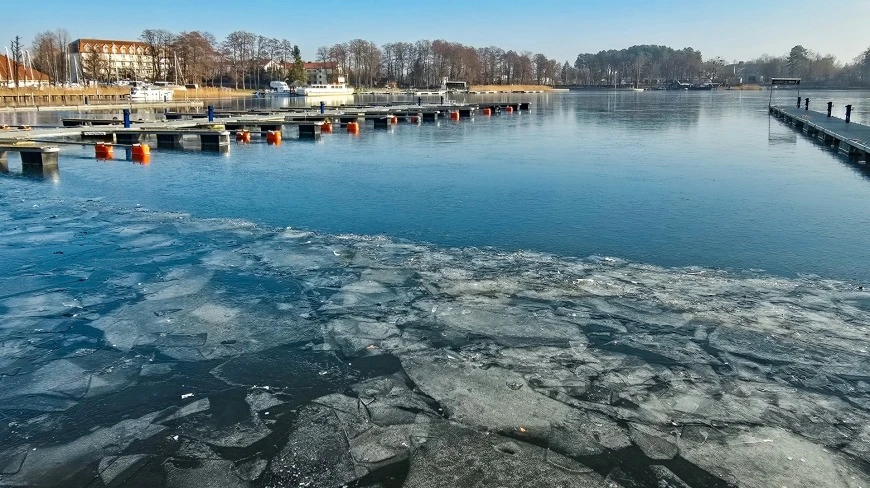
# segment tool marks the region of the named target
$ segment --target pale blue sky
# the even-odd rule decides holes
[[[360,37],[381,44],[392,41],[410,41],[439,38],[477,46],[495,45],[506,49],[525,50],[572,62],[578,53],[622,48],[637,44],[663,44],[678,48],[689,46],[701,50],[706,58],[721,56],[728,60],[753,58],[763,53],[782,55],[797,43],[818,52],[835,54],[840,61],[849,61],[870,46],[867,22],[870,17],[870,0],[751,0],[729,0],[725,2],[706,2],[702,0],[623,0],[619,1],[507,0],[433,0],[418,2],[407,0],[326,1],[150,0],[134,2],[113,0],[40,0],[32,2],[0,0],[0,45],[8,46],[12,36],[21,35],[28,43],[38,31],[64,27],[75,37],[136,39],[144,28],[162,28],[177,32],[185,30],[207,30],[220,39],[233,30],[245,30],[271,37],[286,38],[300,46],[306,59],[314,58],[317,47]]]

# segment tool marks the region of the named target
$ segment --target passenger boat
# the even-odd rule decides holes
[[[354,92],[354,88],[347,85],[344,81],[343,77],[338,77],[338,83],[320,84],[316,84],[297,87],[295,91],[296,95],[301,96],[323,96],[338,95],[343,96],[352,95]]]
[[[171,101],[173,98],[173,91],[171,90],[158,88],[151,86],[132,86],[130,94],[130,102],[156,102]]]

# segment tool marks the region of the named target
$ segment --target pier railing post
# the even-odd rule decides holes
[[[833,102],[828,102],[827,105],[827,117],[829,117],[829,119],[832,115],[832,112]]]
[[[808,108],[810,100],[807,96],[807,98],[805,98],[805,111],[808,111]]]
[[[130,116],[130,109],[123,109],[123,127],[125,128],[129,128],[131,127]]]
[[[850,123],[851,114],[852,110],[852,105],[846,105],[846,110],[845,121],[846,123]]]

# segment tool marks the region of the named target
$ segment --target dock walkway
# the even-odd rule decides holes
[[[829,117],[824,113],[793,107],[772,106],[768,108],[770,114],[789,124],[813,137],[816,137],[846,153],[851,156],[862,157],[866,160],[870,160],[870,126],[851,122],[847,123],[844,119]]]

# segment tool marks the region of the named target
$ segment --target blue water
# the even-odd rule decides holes
[[[598,92],[524,96],[532,101],[532,111],[419,126],[401,124],[389,131],[377,131],[367,125],[357,137],[338,131],[315,143],[295,140],[295,129],[289,127],[282,146],[269,146],[258,138],[223,155],[153,149],[152,164],[143,167],[127,161],[97,162],[90,147],[65,147],[57,181],[43,186],[50,195],[102,197],[113,203],[184,212],[201,217],[233,217],[271,226],[302,228],[327,233],[376,234],[449,246],[545,251],[566,256],[604,255],[666,266],[694,265],[735,269],[758,269],[781,275],[811,274],[860,281],[869,280],[870,184],[868,167],[832,152],[767,116],[768,92],[715,92]],[[857,120],[865,118],[868,92],[803,92],[814,100],[833,99],[837,106],[855,102]],[[793,94],[785,92],[777,100],[792,104]]]

